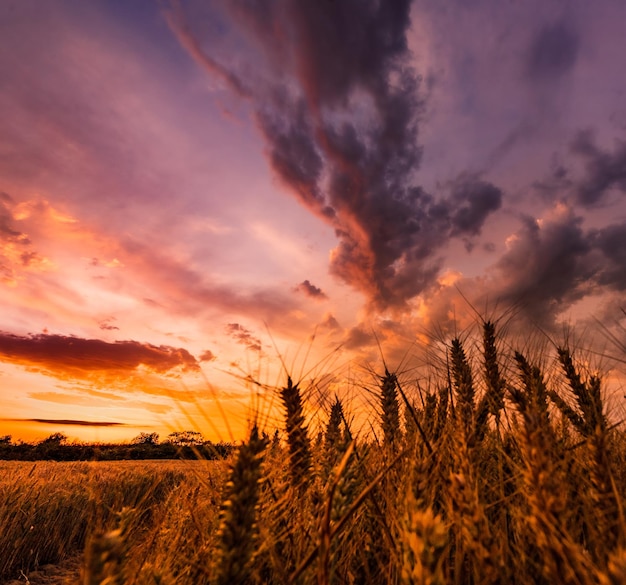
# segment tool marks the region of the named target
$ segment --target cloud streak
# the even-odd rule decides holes
[[[68,336],[45,334],[22,336],[0,332],[0,359],[25,366],[41,367],[51,372],[88,372],[131,373],[141,366],[162,374],[177,369],[184,371],[197,371],[199,367],[197,361],[187,350],[163,345],[159,346],[135,341],[119,341],[111,343],[96,339],[86,339]]]
[[[138,241],[127,239],[120,244],[119,256],[124,259],[124,264],[141,273],[144,281],[150,282],[156,299],[146,298],[146,302],[150,304],[162,299],[170,310],[190,315],[197,315],[199,310],[204,310],[208,307],[232,313],[255,316],[260,316],[270,322],[298,306],[295,300],[277,288],[255,286],[247,288],[241,286],[237,287],[227,284],[215,284],[194,268],[162,251],[151,249]]]
[[[239,344],[243,345],[248,349],[257,352],[262,352],[262,342],[256,337],[247,328],[237,323],[229,323],[226,327],[226,333]]]
[[[62,419],[25,418],[12,418],[10,419],[0,419],[4,422],[27,422],[51,425],[78,426],[97,427],[110,427],[127,426],[127,423],[115,422],[88,421],[84,420]]]

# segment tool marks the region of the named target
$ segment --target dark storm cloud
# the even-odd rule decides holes
[[[531,217],[524,218],[523,226],[509,242],[508,249],[495,265],[497,276],[495,283],[500,299],[519,305],[522,311],[547,325],[556,315],[584,297],[605,292],[622,292],[626,290],[626,223],[613,224],[601,229],[583,230],[581,217],[570,211],[564,211],[555,218],[545,220],[539,223]]]
[[[194,357],[185,349],[166,346],[159,346],[133,341],[119,341],[111,343],[96,339],[86,339],[75,337],[45,334],[21,336],[0,332],[0,360],[29,366],[42,367],[52,372],[64,373],[97,372],[132,372],[139,366],[143,365],[157,372],[164,373],[180,366],[184,370],[197,370],[198,366]]]
[[[253,351],[262,352],[262,342],[251,333],[248,329],[237,323],[229,323],[226,328],[226,332],[238,343]]]
[[[452,192],[453,214],[451,220],[452,235],[478,235],[487,217],[493,212],[499,209],[502,204],[502,191],[497,187],[474,176],[467,176],[463,175],[454,182]]]
[[[305,280],[296,287],[296,290],[303,293],[311,298],[320,300],[328,298],[321,288],[314,285],[308,280]]]
[[[331,255],[330,272],[367,294],[371,308],[406,307],[406,301],[433,285],[441,263],[436,255],[450,237],[468,237],[478,234],[486,217],[500,206],[501,192],[475,178],[470,185],[460,185],[451,199],[434,198],[415,185],[414,177],[423,155],[418,140],[418,125],[423,109],[419,77],[411,66],[406,34],[410,24],[410,0],[387,2],[356,0],[309,2],[278,0],[271,2],[236,2],[226,4],[238,34],[242,34],[262,51],[250,55],[257,65],[255,82],[245,90],[228,79],[244,77],[236,66],[227,71],[214,68],[215,58],[195,54],[200,42],[188,40],[186,46],[194,45],[193,55],[236,93],[251,100],[260,130],[266,140],[268,157],[276,176],[297,196],[303,205],[333,227],[339,243]],[[193,37],[189,28],[178,27],[177,34]]]
[[[606,260],[598,274],[597,280],[599,285],[603,286],[607,286],[622,292],[626,290],[626,222],[624,223],[610,225],[603,229],[591,232],[590,238],[594,245],[603,255]]]
[[[561,22],[547,25],[540,29],[533,38],[528,54],[526,63],[527,73],[531,80],[536,81],[548,82],[556,80],[572,70],[576,62],[580,46],[580,38],[576,31],[565,23]]]
[[[585,288],[596,270],[584,261],[592,248],[581,227],[582,219],[569,213],[553,221],[546,221],[540,225],[534,218],[526,217],[522,227],[510,242],[508,251],[500,258],[496,265],[503,288],[501,295],[506,300],[522,304],[531,313],[537,316],[543,313],[552,314],[558,305],[567,305],[584,296],[585,292],[580,288]]]
[[[391,2],[364,2],[360,0],[350,0],[342,2],[310,3],[291,2],[290,11],[295,27],[295,37],[301,46],[298,58],[298,66],[312,98],[320,103],[326,102],[343,104],[354,86],[369,87],[376,96],[385,98],[387,91],[380,86],[387,82],[386,75],[395,58],[403,59],[407,51],[406,31],[408,26],[411,0],[398,0]]]
[[[626,194],[626,141],[618,141],[613,151],[606,151],[599,148],[596,144],[593,132],[585,129],[577,134],[571,145],[572,152],[584,160],[586,173],[583,179],[576,187],[576,198],[580,204],[588,206],[601,202],[612,188],[617,189]]]
[[[287,96],[275,95],[276,105],[282,104],[283,119],[271,110],[258,112],[258,123],[270,147],[269,156],[271,165],[284,184],[291,189],[301,199],[302,203],[321,216],[334,217],[334,210],[328,207],[319,184],[324,166],[322,158],[316,147],[313,137],[313,129],[307,117],[305,101],[301,99],[293,104]]]

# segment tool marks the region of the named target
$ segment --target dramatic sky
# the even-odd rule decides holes
[[[515,307],[516,319],[556,332],[563,322],[585,328],[594,323],[619,324],[626,286],[626,3],[621,0],[414,0],[194,0],[170,3],[153,0],[1,0],[0,11],[0,433],[28,439],[60,430],[84,440],[129,439],[140,431],[165,433],[196,425],[211,439],[239,436],[262,388],[241,381],[248,374],[267,385],[280,382],[280,355],[295,377],[328,374],[329,391],[379,355],[375,333],[391,365],[434,331],[444,336],[474,320],[469,302],[490,317]]]

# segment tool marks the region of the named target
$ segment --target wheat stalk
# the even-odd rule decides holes
[[[256,548],[257,520],[257,508],[261,478],[261,469],[264,453],[267,443],[260,435],[255,424],[247,442],[241,445],[231,469],[229,481],[226,487],[225,499],[222,505],[221,521],[218,533],[218,555],[215,580],[219,585],[244,584],[249,582],[252,570],[250,565]]]

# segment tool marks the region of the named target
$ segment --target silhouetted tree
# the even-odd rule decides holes
[[[168,435],[167,442],[171,443],[177,446],[193,446],[202,445],[205,441],[201,432],[195,431],[187,430],[185,431],[173,432]]]
[[[46,438],[41,442],[41,445],[59,445],[64,444],[67,440],[67,436],[63,433],[57,432],[52,434]]]
[[[159,441],[159,434],[155,432],[151,433],[142,432],[132,440],[130,444],[137,445],[143,445],[156,446]]]

